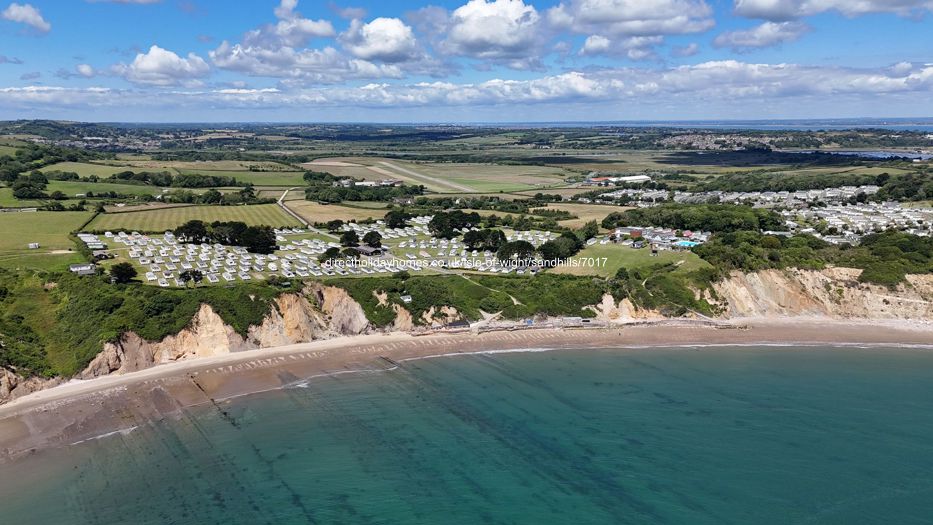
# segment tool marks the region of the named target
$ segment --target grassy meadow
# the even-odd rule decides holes
[[[77,229],[92,216],[92,212],[14,212],[0,213],[0,267],[11,268],[32,268],[46,270],[61,269],[72,263],[82,261],[81,257],[73,251],[76,247],[69,234]],[[35,250],[28,249],[28,243],[40,243],[40,248]]]
[[[170,207],[139,211],[100,214],[87,228],[94,231],[117,230],[126,230],[144,232],[160,232],[173,229],[190,220],[201,220],[206,222],[221,221],[241,221],[249,225],[267,225],[275,227],[283,227],[300,226],[299,222],[274,204],[243,206],[192,206]]]
[[[597,265],[563,266],[548,271],[552,273],[574,275],[594,275],[604,277],[614,276],[619,268],[642,268],[655,265],[672,263],[678,265],[678,271],[686,272],[711,266],[695,254],[689,251],[660,251],[657,256],[652,256],[650,248],[635,249],[617,244],[610,243],[605,245],[597,244],[584,248],[574,259],[584,262],[589,259],[606,259],[605,265]]]

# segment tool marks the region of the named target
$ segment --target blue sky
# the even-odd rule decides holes
[[[203,0],[0,0],[0,118],[58,118],[97,121],[272,121],[461,122],[676,119],[738,119],[933,116],[933,0],[555,0],[363,1],[347,3],[304,0],[253,0],[241,2]]]

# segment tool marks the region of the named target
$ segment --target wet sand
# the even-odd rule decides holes
[[[749,319],[718,327],[677,321],[605,328],[569,329],[542,329],[416,336],[400,333],[347,337],[170,363],[134,373],[73,382],[25,396],[0,408],[0,463],[48,447],[64,446],[111,433],[129,430],[155,420],[180,417],[188,407],[213,404],[222,411],[225,400],[252,393],[277,389],[329,374],[382,371],[405,365],[405,361],[435,356],[528,349],[575,349],[645,347],[748,345],[826,346],[837,345],[933,345],[933,325],[907,322],[863,321],[835,321],[822,319],[796,318],[792,319]]]

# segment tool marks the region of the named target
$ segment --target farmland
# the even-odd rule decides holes
[[[38,171],[45,173],[53,171],[71,172],[76,173],[81,177],[95,176],[105,178],[120,172],[127,171],[128,168],[121,166],[112,166],[93,163],[71,162],[61,162],[44,167]]]
[[[82,182],[78,181],[53,181],[49,182],[47,189],[48,192],[60,191],[71,197],[79,194],[112,192],[129,195],[157,195],[162,193],[161,188],[144,185],[105,183]]]
[[[518,165],[505,165],[470,163],[440,163],[403,161],[395,159],[365,158],[334,158],[317,160],[303,166],[309,169],[329,172],[335,175],[348,176],[367,180],[398,179],[410,184],[424,185],[428,190],[441,193],[473,193],[530,190],[564,185],[563,177],[569,173],[559,167]]]
[[[301,200],[299,201],[294,201],[288,200],[287,207],[296,213],[310,223],[323,222],[336,219],[347,221],[356,221],[370,219],[381,219],[387,211],[383,208],[375,208],[364,206],[349,206],[334,204],[330,204],[326,205],[315,202]]]
[[[598,223],[610,213],[622,211],[629,208],[596,204],[559,203],[555,204],[549,204],[546,209],[567,211],[578,218],[564,221],[559,221],[561,225],[572,228],[578,228],[589,222],[594,220]]]
[[[298,222],[274,204],[244,206],[188,206],[164,208],[151,210],[100,214],[86,229],[96,231],[115,230],[124,230],[144,232],[160,232],[173,229],[190,220],[201,220],[206,222],[221,221],[240,221],[250,225],[267,225],[275,227],[298,226]]]
[[[95,176],[105,178],[117,173],[128,171],[139,172],[148,171],[153,172],[167,172],[174,175],[190,175],[223,176],[236,178],[239,183],[270,186],[294,186],[303,184],[303,172],[283,164],[270,162],[222,161],[204,161],[200,162],[137,160],[124,159],[95,162],[63,162],[44,167],[40,171],[44,172],[59,171],[76,173],[81,177]]]
[[[81,256],[66,251],[75,249],[75,244],[69,237],[69,233],[76,230],[91,216],[91,212],[9,212],[0,214],[0,267],[15,267],[45,269],[60,269],[70,263],[80,262]],[[28,249],[28,243],[39,243],[41,248],[34,250]]]

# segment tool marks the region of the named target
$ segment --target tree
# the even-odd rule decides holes
[[[117,283],[124,284],[133,280],[138,274],[138,273],[133,264],[127,262],[120,262],[111,267],[110,272],[111,278]]]
[[[588,240],[597,236],[599,231],[599,227],[595,220],[587,222],[579,232],[579,237],[584,241]]]
[[[176,228],[173,232],[177,240],[183,243],[204,243],[208,241],[210,237],[206,224],[202,221],[198,220],[191,220]]]
[[[206,204],[215,204],[219,203],[223,201],[223,195],[217,190],[212,188],[207,191],[200,196],[200,202]]]
[[[239,191],[240,196],[244,202],[249,202],[255,200],[256,196],[253,184],[247,183],[244,188]]]
[[[378,232],[374,231],[369,231],[363,236],[362,241],[368,246],[374,248],[380,248],[381,244],[382,236]]]
[[[482,230],[472,230],[467,232],[463,236],[463,242],[469,249],[473,250],[478,249],[484,245],[486,238]]]
[[[407,222],[412,216],[402,210],[391,210],[383,217],[387,228],[403,228],[407,226]]]
[[[274,231],[271,226],[259,225],[261,226],[250,226],[246,228],[241,236],[239,244],[246,248],[250,253],[270,254],[274,252],[277,247],[277,243]]]
[[[196,285],[200,283],[203,279],[203,275],[201,271],[196,269],[182,271],[179,276],[180,280],[186,283],[193,281]]]
[[[321,254],[318,259],[320,263],[324,264],[336,259],[340,258],[340,249],[335,247],[331,247]]]
[[[341,235],[340,240],[341,244],[346,247],[354,247],[359,245],[359,237],[355,230],[348,230]]]
[[[335,220],[327,221],[326,226],[327,230],[331,232],[335,232],[341,229],[344,225],[344,221],[337,219],[333,219]]]
[[[534,247],[530,242],[520,240],[516,241],[508,242],[502,245],[497,252],[497,258],[502,261],[508,261],[517,260],[520,262],[528,259],[532,257],[535,251]]]

